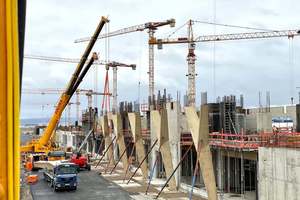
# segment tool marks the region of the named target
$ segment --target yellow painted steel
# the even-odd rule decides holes
[[[19,148],[20,144],[19,117],[20,94],[19,93],[19,66],[18,33],[18,19],[17,0],[0,0],[0,92],[1,96],[0,101],[0,156],[1,160],[0,171],[0,199],[16,200],[19,199],[20,166],[19,159],[20,159]]]
[[[70,98],[70,96],[65,94],[62,94],[62,97],[59,102],[56,108],[54,115],[51,119],[51,120],[46,128],[42,137],[40,138],[38,143],[43,146],[47,145],[49,141],[51,136],[52,136],[53,131],[57,125],[59,120],[61,117],[62,113],[68,102]]]
[[[56,127],[67,104],[70,98],[70,95],[65,95],[67,94],[63,93],[57,106],[53,116],[52,117],[49,122],[43,134],[39,140],[34,140],[30,141],[27,145],[21,146],[20,152],[43,152],[47,153],[50,151],[54,150],[49,143],[51,141],[50,138],[52,137]]]

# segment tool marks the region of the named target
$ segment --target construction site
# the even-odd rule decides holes
[[[10,16],[9,9],[2,13],[4,19],[11,19],[12,28],[10,33],[10,21],[5,21],[5,33],[13,35],[15,30],[19,33],[14,38],[16,47],[9,53],[10,41],[1,36],[0,41],[5,41],[0,50],[8,56],[0,60],[3,68],[0,78],[8,81],[0,84],[5,101],[1,102],[0,117],[1,126],[0,141],[0,157],[6,159],[8,163],[0,167],[0,199],[115,199],[135,199],[264,200],[300,200],[300,86],[296,79],[298,75],[296,50],[299,45],[300,27],[290,23],[288,28],[284,29],[262,26],[263,22],[244,25],[236,18],[237,23],[222,23],[221,19],[217,20],[218,12],[224,5],[215,1],[203,5],[212,10],[212,20],[198,20],[207,18],[193,14],[184,17],[173,14],[174,18],[153,18],[158,20],[139,22],[147,18],[126,21],[125,16],[120,26],[113,26],[113,16],[96,13],[97,18],[89,18],[91,28],[80,32],[88,35],[70,34],[72,49],[58,48],[54,32],[48,39],[55,50],[56,54],[41,48],[45,35],[37,42],[25,34],[34,34],[31,23],[38,23],[33,18],[36,8],[32,2],[3,2],[17,17]],[[250,68],[260,62],[263,71],[256,73]],[[225,52],[232,48],[236,48],[234,57]],[[79,23],[72,31],[88,27]],[[141,9],[140,4],[131,2],[132,8]],[[62,56],[56,55],[75,55],[78,49],[80,57]],[[252,62],[239,65],[237,60]],[[125,52],[118,57],[113,51]],[[252,48],[253,55],[244,55]],[[156,69],[167,63],[168,68]],[[140,52],[134,54],[130,47]],[[268,12],[280,12],[274,8]],[[272,16],[264,10],[264,16]],[[269,65],[283,66],[278,69]],[[227,43],[236,43],[227,48]],[[50,70],[39,69],[48,66]],[[62,14],[59,7],[57,16]],[[265,54],[256,55],[257,51]],[[122,4],[125,9],[127,4]]]

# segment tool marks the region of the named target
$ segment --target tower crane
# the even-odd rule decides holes
[[[117,110],[117,73],[118,67],[130,68],[133,70],[137,69],[135,64],[127,64],[119,62],[113,61],[103,61],[99,60],[94,62],[94,65],[102,65],[106,67],[106,70],[109,70],[109,68],[112,68],[113,72],[113,94],[112,92],[113,100],[113,110]],[[80,59],[68,58],[56,57],[37,55],[25,55],[24,58],[29,59],[42,60],[46,61],[59,62],[73,63],[77,63],[81,60]],[[104,93],[94,92],[90,90],[81,90],[79,88],[78,94],[80,90],[81,91],[85,91],[87,96],[88,96],[89,107],[92,107],[92,100],[91,95],[105,95]],[[77,113],[77,117],[79,117],[79,113]],[[79,98],[78,95],[77,98]],[[79,102],[79,100],[76,101]],[[112,94],[107,94],[110,95]]]
[[[121,63],[115,62],[111,62],[106,65],[106,69],[109,70],[109,68],[112,68],[113,72],[113,94],[112,92],[113,98],[113,112],[116,112],[117,110],[117,73],[118,67],[123,67],[132,68],[130,69],[134,70],[136,69],[136,65],[135,64],[131,64],[129,65]]]
[[[158,27],[161,27],[166,25],[170,25],[170,27],[174,27],[175,25],[175,19],[169,19],[169,20],[158,22],[150,22],[138,25],[132,26],[107,33],[108,34],[102,34],[96,39],[102,39],[107,38],[134,32],[148,30],[149,39],[154,37],[154,34]],[[149,43],[149,56],[148,60],[149,64],[149,69],[148,73],[149,79],[149,96],[152,98],[154,94],[155,85],[154,84],[154,45]],[[92,38],[88,37],[83,37],[85,38],[76,39],[75,42],[76,43],[89,41]]]
[[[195,43],[202,42],[225,41],[239,40],[256,39],[283,37],[293,38],[295,36],[300,36],[300,29],[292,30],[267,31],[258,32],[238,33],[229,34],[207,35],[199,36],[195,38],[193,37],[192,28],[193,21],[191,19],[188,25],[188,37],[169,38],[163,39],[159,39],[152,37],[148,40],[149,45],[157,45],[158,49],[162,49],[164,44],[177,44],[181,43],[188,44],[189,52],[187,57],[188,65],[188,101],[190,106],[195,106],[195,77],[196,76],[195,69],[195,55],[194,51],[195,47]]]
[[[80,95],[86,95],[88,99],[88,107],[92,107],[92,96],[95,95],[111,95],[111,93],[105,94],[100,92],[96,92],[92,90],[86,89],[77,89],[75,93],[76,93],[76,102],[69,104],[68,103],[68,107],[72,104],[76,105],[76,113],[77,121],[79,121],[80,103]],[[62,94],[64,90],[65,89],[53,88],[35,89],[23,88],[22,90],[22,94],[40,94],[44,95],[49,94]]]

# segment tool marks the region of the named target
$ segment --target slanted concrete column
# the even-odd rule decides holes
[[[133,136],[134,144],[135,142],[136,154],[137,156],[139,161],[142,161],[146,154],[145,155],[145,150],[141,133],[141,119],[139,113],[128,113],[128,116],[130,124],[131,130]],[[143,175],[144,179],[147,179],[148,177],[148,165],[146,161],[142,163],[141,168]]]
[[[113,115],[112,116],[113,123],[114,125],[114,129],[116,136],[116,143],[118,144],[119,150],[119,157],[125,150],[125,154],[122,156],[121,160],[123,165],[124,173],[126,172],[128,165],[128,158],[126,148],[125,139],[124,141],[124,136],[122,128],[122,124],[121,115],[119,114],[115,114]]]
[[[111,144],[112,140],[111,136],[110,136],[108,124],[108,119],[107,115],[105,115],[100,117],[100,125],[103,132],[103,134],[104,138],[103,138],[105,141],[105,149]],[[113,145],[111,145],[106,155],[107,155],[107,159],[114,163],[113,154]]]
[[[171,175],[174,170],[173,164],[172,161],[172,156],[169,143],[169,135],[168,126],[167,113],[166,109],[162,109],[161,111],[156,111],[158,110],[151,111],[151,116],[152,120],[151,121],[153,124],[153,131],[156,133],[158,141],[158,146],[160,146],[160,151],[162,156],[162,160],[165,168],[167,178]],[[169,183],[169,189],[171,190],[175,190],[177,189],[176,184],[175,177],[173,176]]]
[[[213,168],[212,157],[209,145],[209,140],[208,117],[208,105],[201,105],[200,119],[194,107],[186,107],[185,109],[187,117],[188,123],[189,128],[190,128],[193,140],[198,156],[198,160],[200,164],[200,167],[204,182],[208,195],[208,200],[217,200],[217,192],[214,172]]]

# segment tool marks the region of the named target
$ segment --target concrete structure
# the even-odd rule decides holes
[[[101,128],[104,138],[103,138],[105,141],[105,148],[107,148],[112,142],[112,140],[111,135],[109,131],[108,120],[108,116],[106,115],[100,117],[100,124]],[[115,163],[114,162],[113,156],[114,158],[113,151],[113,146],[111,145],[106,155],[107,155],[107,159],[111,161],[111,163]]]
[[[300,200],[300,149],[276,148],[272,148],[260,147],[258,151],[259,159],[259,178],[258,176],[259,186],[258,191],[259,195],[259,199],[266,200]]]
[[[151,130],[154,136],[155,140],[158,140],[157,145],[158,154],[159,153],[161,153],[162,159],[162,163],[166,173],[166,177],[170,177],[172,173],[174,170],[174,168],[172,160],[172,156],[169,143],[169,132],[168,125],[167,110],[165,109],[161,109],[160,111],[156,110],[151,111],[151,126],[152,126]],[[177,187],[175,177],[173,176],[170,181],[169,184],[169,189],[172,190],[176,190]],[[156,155],[154,154],[155,156],[153,160],[157,159]]]
[[[121,160],[123,164],[123,166],[124,172],[125,174],[128,166],[128,160],[127,149],[124,138],[124,134],[123,130],[121,117],[120,114],[114,114],[113,116],[112,114],[112,119],[113,123],[114,131],[116,138],[116,143],[118,144],[119,152],[120,156],[119,154],[119,158],[124,151],[126,153],[122,156]]]
[[[210,151],[209,142],[208,137],[209,139],[208,120],[208,105],[201,105],[200,117],[198,117],[195,107],[186,107],[186,111],[188,122],[192,135],[192,136],[197,153],[197,160],[200,164],[200,167],[204,181],[208,194],[208,200],[217,200],[217,192],[214,173],[212,160],[212,156]]]
[[[261,108],[247,108],[246,111],[246,129],[248,132],[265,131],[272,131],[272,118],[275,117],[289,117],[293,120],[294,124],[294,130],[296,130],[297,126],[296,126],[299,116],[297,118],[297,105],[285,105],[279,106],[271,106],[270,108],[266,109],[265,107]]]
[[[136,154],[139,161],[141,161],[145,156],[145,150],[141,133],[141,118],[139,113],[128,113],[129,123],[130,121],[130,126],[136,150]],[[148,178],[148,173],[149,171],[147,162],[143,162],[141,166],[142,173],[145,180]]]

